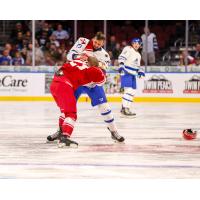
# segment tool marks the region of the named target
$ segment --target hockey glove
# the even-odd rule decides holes
[[[121,74],[119,75],[124,75],[124,63],[120,63],[119,65],[118,72]]]
[[[139,70],[138,73],[138,77],[140,78],[145,77],[145,73],[144,72]]]

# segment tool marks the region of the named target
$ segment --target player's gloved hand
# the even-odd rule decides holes
[[[124,71],[124,63],[120,63],[119,65],[118,72],[121,74],[119,75],[124,75],[125,74]]]
[[[139,70],[138,73],[138,77],[140,78],[145,77],[145,73],[144,72]]]

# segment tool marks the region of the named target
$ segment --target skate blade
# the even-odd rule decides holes
[[[123,118],[136,118],[136,115],[130,116],[126,116],[121,114],[120,117]]]
[[[58,148],[78,148],[78,145],[77,144],[73,144],[73,143],[68,146],[67,147],[65,143],[58,143]]]
[[[47,140],[46,139],[46,144],[57,144],[58,140],[51,141]]]
[[[116,140],[113,140],[114,144],[120,144],[118,145],[122,144],[125,144],[125,140],[121,142]]]
[[[124,143],[125,142],[125,138],[123,141],[120,141],[112,137],[110,138],[112,139],[114,143]]]

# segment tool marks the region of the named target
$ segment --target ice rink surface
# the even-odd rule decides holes
[[[66,148],[62,149],[57,148],[57,144],[46,144],[46,136],[54,132],[57,128],[57,120],[59,112],[54,102],[0,102],[0,179],[40,178],[98,178],[102,179],[109,178],[113,179],[118,178],[130,179],[135,178],[200,178],[200,135],[198,135],[196,140],[190,141],[183,140],[181,134],[182,130],[186,128],[192,128],[196,129],[200,128],[200,105],[197,103],[136,103],[135,108],[138,117],[131,119],[121,118],[119,113],[120,109],[120,103],[112,103],[111,105],[120,134],[126,138],[125,144],[121,144],[113,143],[97,108],[92,108],[89,103],[78,103],[78,118],[72,138],[79,143],[79,147],[75,149]]]

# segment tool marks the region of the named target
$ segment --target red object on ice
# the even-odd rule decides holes
[[[197,135],[197,131],[195,131],[191,129],[187,129],[183,130],[183,138],[187,140],[191,140],[196,139]]]

